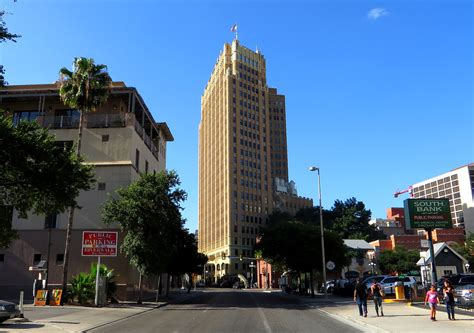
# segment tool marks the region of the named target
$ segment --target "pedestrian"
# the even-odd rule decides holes
[[[454,309],[455,302],[454,299],[454,288],[449,280],[446,279],[444,282],[444,286],[443,291],[446,308],[449,320],[455,320]]]
[[[360,316],[368,317],[367,316],[367,289],[365,284],[361,282],[361,281],[360,277],[359,279],[358,277],[354,292],[354,301],[357,303],[359,311]]]
[[[436,321],[436,311],[437,305],[439,302],[438,294],[436,290],[436,285],[432,285],[430,290],[426,293],[425,302],[425,306],[428,301],[431,311],[430,310],[431,315],[431,319],[432,321]]]
[[[377,318],[379,315],[379,308],[380,310],[380,316],[384,316],[382,305],[383,301],[383,296],[385,296],[384,291],[380,284],[377,283],[376,280],[372,280],[371,290],[371,294],[373,295],[374,304],[375,306],[375,310],[377,314]]]

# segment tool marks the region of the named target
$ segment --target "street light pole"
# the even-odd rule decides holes
[[[321,192],[320,173],[320,169],[321,168],[312,166],[308,169],[311,171],[317,171],[318,173],[318,185],[319,201],[320,223],[321,242],[322,252],[322,261],[323,277],[323,281],[324,297],[327,297],[326,282],[326,261],[325,256],[324,235],[323,219],[322,210],[322,201]]]

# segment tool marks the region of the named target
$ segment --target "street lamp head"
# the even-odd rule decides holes
[[[319,170],[319,167],[311,166],[310,168],[309,166],[309,171],[315,171]]]

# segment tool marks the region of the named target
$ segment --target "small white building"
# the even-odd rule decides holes
[[[439,278],[443,276],[454,274],[465,273],[467,260],[464,258],[446,243],[442,242],[443,243],[437,243],[433,245],[435,256],[436,269],[437,277]],[[431,284],[431,265],[432,259],[430,250],[420,252],[421,259],[416,263],[420,268],[421,276],[423,285]]]
[[[356,255],[351,258],[351,263],[343,268],[341,274],[344,278],[348,279],[356,277],[361,277],[371,273],[372,269],[376,270],[375,266],[371,267],[371,264],[374,265],[373,261],[375,252],[375,248],[364,240],[356,239],[343,239],[344,245],[350,250],[356,252]]]

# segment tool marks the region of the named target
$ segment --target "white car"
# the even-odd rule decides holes
[[[397,276],[390,276],[385,278],[381,281],[379,283],[382,287],[383,288],[386,295],[396,294],[395,293],[395,287],[397,282],[403,282],[404,287],[405,286],[412,287],[417,284],[416,283],[416,279],[414,277],[410,276],[406,276],[402,278]]]

